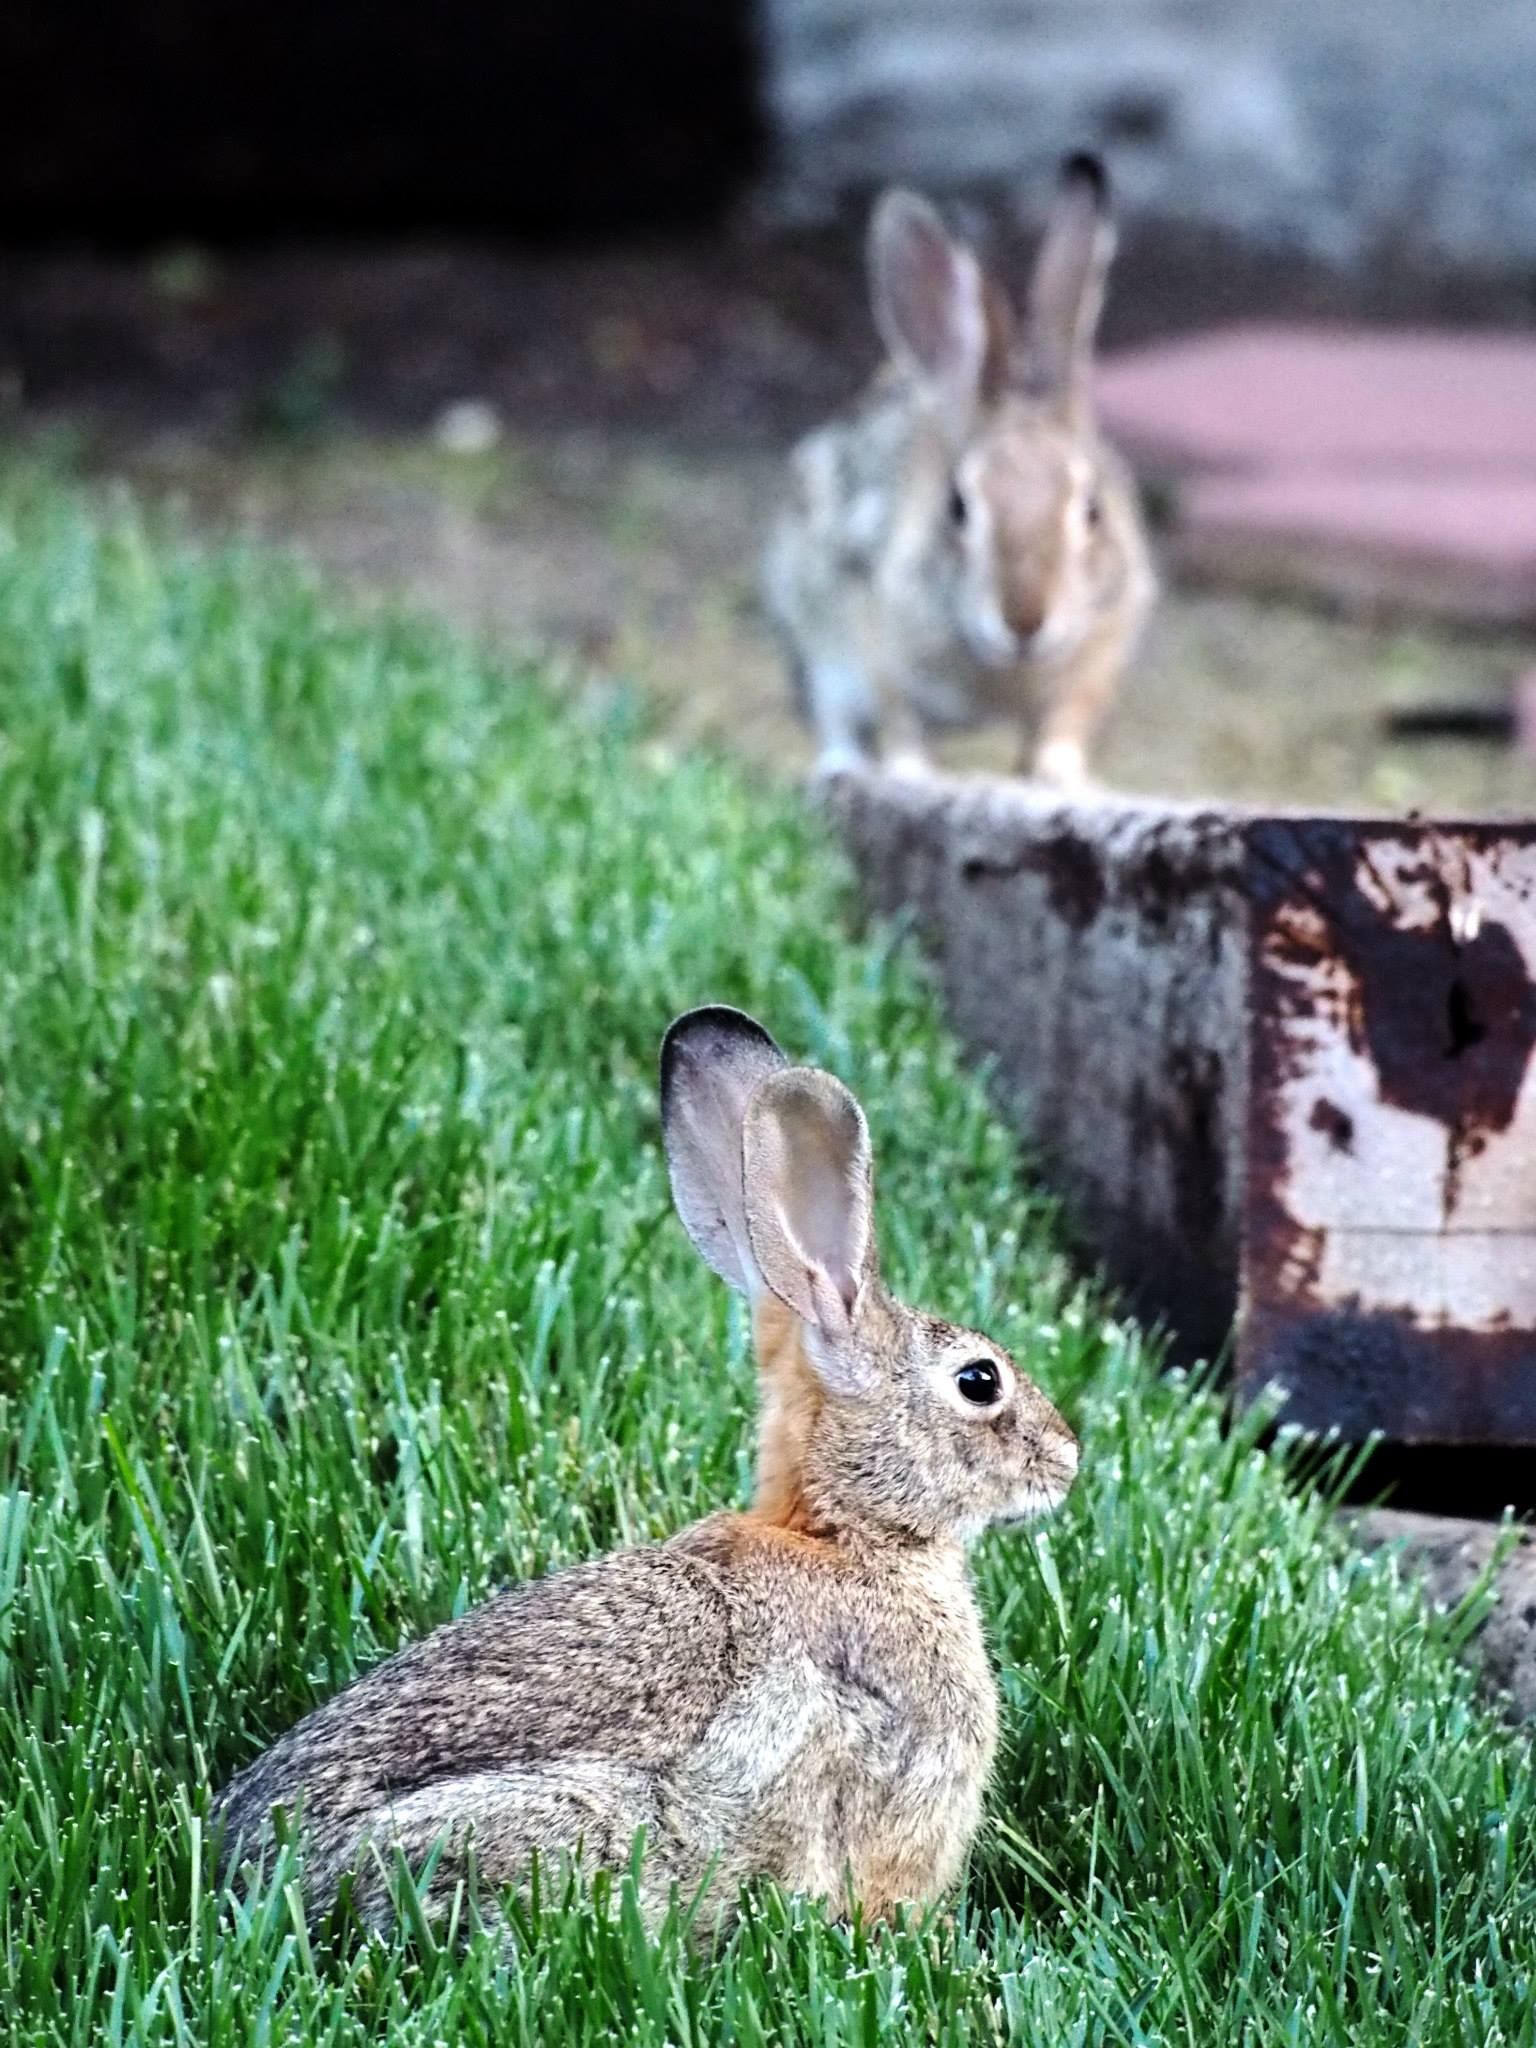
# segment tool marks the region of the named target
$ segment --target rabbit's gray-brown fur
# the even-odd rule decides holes
[[[227,1865],[268,1848],[274,1807],[297,1814],[309,1910],[322,1911],[353,1868],[361,1910],[378,1920],[389,1912],[379,1850],[418,1865],[439,1848],[428,1903],[441,1909],[471,1868],[492,1888],[519,1881],[535,1855],[609,1868],[626,1863],[636,1831],[644,1829],[643,1903],[654,1916],[674,1885],[727,1910],[741,1882],[759,1876],[870,1916],[935,1898],[955,1879],[979,1818],[996,1739],[997,1700],[966,1567],[965,1543],[985,1526],[1055,1506],[1076,1472],[1076,1443],[1048,1401],[990,1341],[900,1306],[881,1287],[875,1258],[867,1129],[854,1098],[827,1074],[790,1066],[759,1025],[716,1007],[680,1018],[663,1047],[663,1115],[675,1198],[689,1234],[714,1268],[751,1297],[762,1394],[758,1498],[746,1513],[716,1513],[657,1547],[619,1553],[502,1594],[390,1658],[309,1716],[236,1777],[218,1799]],[[998,1396],[980,1405],[959,1390],[979,1376]]]

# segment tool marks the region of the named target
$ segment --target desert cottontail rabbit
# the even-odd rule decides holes
[[[893,1302],[877,1275],[868,1128],[855,1098],[828,1073],[790,1065],[763,1028],[736,1010],[697,1009],[673,1024],[662,1049],[662,1115],[674,1197],[685,1228],[710,1266],[751,1301],[762,1388],[759,1484],[750,1510],[714,1514],[658,1546],[618,1553],[506,1592],[392,1657],[303,1720],[219,1794],[226,1868],[268,1847],[274,1806],[297,1814],[309,1910],[323,1911],[352,1866],[360,1910],[378,1920],[389,1912],[382,1862],[398,1849],[415,1866],[442,1845],[426,1896],[440,1910],[472,1869],[489,1888],[519,1880],[534,1857],[621,1868],[644,1828],[643,1905],[654,1917],[674,1884],[728,1910],[741,1882],[758,1876],[870,1915],[933,1898],[953,1881],[977,1824],[993,1754],[998,1705],[966,1568],[965,1543],[985,1528],[1054,1508],[1073,1482],[1078,1446],[1053,1406],[993,1342]]]
[[[873,313],[889,359],[856,411],[807,436],[791,455],[792,492],[769,540],[764,595],[827,771],[860,762],[880,749],[894,767],[920,765],[927,730],[1011,715],[1024,728],[1024,766],[1058,784],[1082,781],[1088,747],[1111,701],[1156,591],[1133,479],[1096,432],[1089,393],[1093,340],[1113,245],[1105,172],[1095,157],[1068,157],[1033,275],[1021,337],[1002,292],[924,199],[899,189],[882,196],[871,219],[868,254]]]

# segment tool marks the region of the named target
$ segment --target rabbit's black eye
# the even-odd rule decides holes
[[[957,485],[952,484],[950,488],[948,507],[950,521],[958,529],[964,528],[967,520],[967,507],[965,498]]]
[[[959,1368],[955,1375],[955,1382],[962,1396],[968,1401],[979,1406],[993,1406],[1002,1396],[1002,1379],[998,1367],[994,1361],[982,1358],[971,1361]]]
[[[1088,497],[1085,507],[1085,518],[1087,527],[1090,532],[1095,531],[1101,526],[1103,518],[1103,505],[1101,499],[1096,493]]]

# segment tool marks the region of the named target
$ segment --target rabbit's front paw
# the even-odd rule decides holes
[[[1035,778],[1057,789],[1072,792],[1081,791],[1090,785],[1083,746],[1078,741],[1058,738],[1047,741],[1037,751],[1032,765]]]

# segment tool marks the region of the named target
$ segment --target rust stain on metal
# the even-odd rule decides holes
[[[1102,861],[1098,851],[1089,840],[1075,833],[1063,833],[1050,846],[1046,874],[1049,899],[1054,910],[1074,929],[1081,930],[1095,922],[1103,907],[1107,891]]]
[[[1192,900],[1208,891],[1210,880],[1209,858],[1203,837],[1197,832],[1192,847],[1157,844],[1150,845],[1131,879],[1132,901],[1144,921],[1155,929],[1168,926]]]
[[[1207,1247],[1217,1240],[1226,1220],[1223,1093],[1227,1079],[1223,1058],[1213,1047],[1177,1043],[1167,1050],[1154,1081],[1135,1080],[1130,1088],[1129,1111],[1133,1152],[1144,1162],[1156,1157],[1166,1161],[1172,1196],[1173,1241],[1189,1247]]]
[[[1191,1243],[1210,1243],[1221,1225],[1223,1206],[1223,1177],[1221,1151],[1221,1105],[1225,1064],[1215,1048],[1196,1046],[1174,1046],[1166,1063],[1167,1087],[1163,1095],[1173,1173],[1176,1221],[1181,1234]]]
[[[1452,1162],[1482,1149],[1490,1136],[1509,1129],[1536,1037],[1536,982],[1508,927],[1500,921],[1484,922],[1468,942],[1459,943],[1444,915],[1430,928],[1404,929],[1385,915],[1372,919],[1355,908],[1365,900],[1357,882],[1354,895],[1342,901],[1336,928],[1339,947],[1359,989],[1358,1028],[1374,1063],[1383,1101],[1442,1122],[1451,1136]]]
[[[1354,1143],[1354,1119],[1350,1114],[1326,1098],[1319,1095],[1314,1104],[1308,1120],[1310,1127],[1323,1133],[1335,1149],[1346,1152],[1352,1151]]]
[[[1091,840],[1073,828],[1062,826],[1048,837],[1004,854],[971,853],[961,862],[965,879],[1008,878],[1025,871],[1041,875],[1052,911],[1074,930],[1084,930],[1096,920],[1105,903],[1107,885],[1102,854]]]
[[[1476,1332],[1424,1325],[1409,1314],[1345,1306],[1300,1318],[1259,1311],[1248,1337],[1267,1362],[1263,1378],[1278,1381],[1289,1389],[1288,1418],[1312,1430],[1333,1430],[1356,1442],[1380,1431],[1401,1442],[1515,1444],[1536,1443],[1536,1392],[1533,1388],[1533,1333],[1506,1320]]]
[[[1446,1216],[1457,1206],[1463,1166],[1512,1122],[1536,1039],[1536,977],[1506,923],[1480,920],[1470,937],[1457,937],[1446,879],[1426,862],[1403,870],[1394,889],[1382,878],[1366,845],[1350,871],[1306,877],[1313,899],[1275,920],[1273,958],[1309,976],[1322,960],[1335,957],[1349,976],[1342,994],[1320,981],[1311,990],[1318,1009],[1341,1011],[1353,1046],[1369,1055],[1383,1102],[1442,1123],[1449,1134],[1443,1184]],[[1422,891],[1435,912],[1429,921],[1403,922],[1405,892]]]
[[[1093,925],[1109,905],[1134,914],[1151,930],[1165,929],[1193,903],[1211,899],[1229,867],[1234,833],[1231,816],[1221,813],[1176,814],[1167,829],[1151,833],[1139,830],[1133,851],[1115,845],[1113,812],[1080,823],[1078,814],[1065,810],[1047,817],[1029,837],[998,845],[973,846],[962,855],[959,868],[965,881],[1006,880],[1022,874],[1038,875],[1044,883],[1050,911],[1071,929],[1080,933]]]
[[[1252,1384],[1275,1377],[1290,1387],[1293,1415],[1355,1432],[1377,1428],[1404,1439],[1536,1441],[1536,832],[1528,828],[1376,826],[1342,820],[1263,821],[1252,827],[1251,1019],[1241,1376]]]

